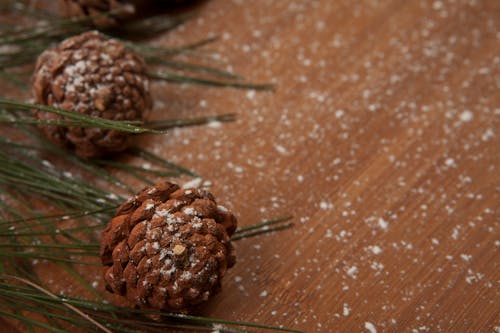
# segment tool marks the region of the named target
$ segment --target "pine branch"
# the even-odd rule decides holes
[[[94,331],[95,327],[84,325],[85,321],[94,325],[98,323],[115,332],[129,332],[135,330],[141,330],[154,331],[171,327],[179,328],[184,326],[209,331],[217,327],[223,332],[230,332],[236,329],[248,330],[253,329],[301,333],[300,331],[286,328],[246,322],[241,322],[219,319],[161,312],[150,310],[142,310],[118,307],[110,304],[79,298],[56,295],[42,286],[27,279],[15,277],[4,273],[0,278],[5,281],[0,283],[0,297],[8,296],[13,299],[22,301],[26,304],[33,304],[29,309],[34,312],[42,313],[55,319],[62,319],[90,332]],[[27,286],[6,282],[9,280],[15,280]],[[43,305],[48,310],[52,308],[52,312],[47,312],[36,305]],[[24,318],[14,317],[22,322]],[[11,314],[7,310],[1,314]],[[159,318],[151,321],[151,317]],[[43,322],[37,322],[36,325],[43,324]],[[9,306],[12,302],[5,305]]]
[[[75,326],[86,332],[96,331],[134,333],[141,331],[162,332],[170,328],[210,331],[217,329],[222,332],[273,331],[300,332],[292,329],[265,325],[118,307],[102,302],[99,293],[74,269],[82,265],[97,265],[100,245],[94,233],[103,228],[116,208],[125,199],[122,192],[135,193],[135,188],[110,171],[118,170],[128,179],[135,177],[143,184],[152,183],[156,177],[199,176],[192,171],[140,148],[129,149],[126,153],[135,159],[148,162],[148,166],[138,166],[119,161],[81,160],[68,151],[55,146],[33,129],[33,125],[68,126],[100,128],[136,133],[160,133],[173,127],[202,125],[212,122],[234,121],[235,115],[229,114],[187,119],[177,119],[149,122],[115,121],[92,117],[71,111],[16,101],[0,97],[0,121],[17,130],[15,143],[6,134],[0,137],[0,315],[17,320],[30,332],[41,328],[53,332],[68,332],[64,327]],[[0,77],[21,89],[27,89],[26,67],[19,67],[32,63],[43,50],[71,35],[86,31],[96,15],[73,19],[57,19],[46,13],[33,11],[23,5],[8,7],[31,19],[45,21],[26,27],[0,26]],[[241,89],[272,90],[272,85],[248,83],[240,76],[218,68],[212,52],[202,48],[216,41],[215,37],[176,47],[157,47],[135,42],[125,42],[139,53],[156,69],[149,75],[159,81]],[[71,276],[77,284],[85,287],[97,300],[60,295],[49,290],[38,277],[32,263],[35,259],[46,260]],[[289,218],[282,218],[243,228],[234,235],[233,241],[290,227]],[[169,20],[144,20],[126,32],[146,30],[154,32],[170,29],[182,22],[182,18]],[[38,120],[32,114],[33,109],[56,114],[63,118],[55,120]],[[33,202],[47,209],[33,210]],[[173,72],[163,72],[162,68]]]

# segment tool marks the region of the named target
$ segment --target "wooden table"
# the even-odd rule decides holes
[[[196,171],[213,183],[212,189],[219,201],[234,211],[242,227],[264,219],[293,214],[295,225],[292,229],[236,242],[238,262],[225,278],[222,291],[206,309],[204,315],[287,326],[311,332],[499,332],[499,216],[500,197],[499,144],[500,88],[500,2],[495,0],[415,1],[387,0],[345,1],[271,1],[212,0],[203,5],[198,16],[155,42],[165,45],[175,45],[211,36],[222,37],[213,47],[234,71],[256,82],[274,82],[275,93],[166,85],[155,85],[156,116],[167,117],[236,112],[238,121],[221,125],[178,129],[164,136],[144,136],[144,146]]]

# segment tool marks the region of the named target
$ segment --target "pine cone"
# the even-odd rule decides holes
[[[233,266],[235,262],[234,250],[229,239],[236,229],[236,218],[225,208],[217,205],[212,194],[204,190],[192,189],[180,189],[177,185],[169,183],[161,183],[145,189],[119,207],[115,216],[104,230],[101,246],[101,260],[104,266],[104,277],[108,291],[124,296],[141,308],[153,308],[166,311],[188,312],[195,306],[205,301],[221,289],[221,280],[227,269]]]
[[[74,17],[93,16],[92,23],[97,27],[105,28],[106,27],[116,26],[119,21],[127,19],[133,16],[135,12],[135,4],[129,1],[115,0],[61,0],[61,2],[65,16],[70,17]],[[113,15],[109,15],[111,11]]]
[[[115,120],[142,120],[143,113],[152,107],[145,65],[141,58],[122,44],[97,32],[93,31],[66,39],[59,46],[47,50],[39,56],[32,79],[32,92],[36,103],[79,112],[88,115]],[[128,133],[105,129],[51,126],[40,126],[45,135],[54,143],[75,150],[77,155],[84,157],[96,157],[111,152],[123,151],[128,145]],[[62,119],[62,117],[54,114],[37,110],[35,112],[38,119],[45,120]]]
[[[186,0],[59,0],[62,6],[63,12],[66,17],[74,17],[93,16],[92,22],[94,26],[101,28],[115,27],[124,21],[134,18],[136,11],[153,6],[178,4]]]

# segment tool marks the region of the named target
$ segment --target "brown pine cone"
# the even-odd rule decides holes
[[[93,16],[92,23],[97,27],[105,28],[117,25],[119,21],[132,17],[135,12],[135,5],[133,1],[113,0],[60,0],[63,10],[65,16],[70,17],[74,17]]]
[[[142,120],[143,113],[151,108],[151,99],[149,89],[149,83],[144,62],[139,56],[118,41],[111,39],[93,30],[67,39],[56,47],[47,50],[39,56],[32,79],[32,93],[37,103],[67,110],[75,111],[92,116],[115,120]],[[82,157],[95,157],[124,150],[128,144],[129,133],[105,129],[52,126],[40,126],[45,135],[54,143],[75,150],[76,154]],[[61,116],[38,110],[35,112],[38,119],[45,120],[63,119]]]
[[[135,16],[136,11],[153,6],[173,4],[177,4],[186,1],[184,0],[60,0],[62,11],[66,17],[76,17],[93,16],[92,23],[95,27],[102,28],[106,28],[115,27],[124,21],[129,20]]]
[[[233,266],[235,262],[234,250],[229,239],[236,229],[237,219],[225,208],[217,205],[212,194],[204,190],[194,189],[180,189],[177,185],[166,182],[144,189],[119,207],[115,216],[104,230],[101,246],[101,260],[104,266],[104,277],[107,289],[112,292],[123,296],[141,308],[153,308],[166,311],[188,312],[195,306],[205,301],[221,289],[221,280],[227,269]]]

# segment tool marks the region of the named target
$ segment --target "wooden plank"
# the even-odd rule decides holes
[[[238,1],[211,0],[202,5],[198,16],[156,42],[166,45],[177,45],[211,36],[222,37],[213,47],[233,70],[256,82],[274,82],[277,91],[265,93],[159,84],[154,86],[155,118],[237,112],[238,121],[225,125],[179,129],[162,136],[144,136],[139,140],[146,147],[199,173],[212,182],[218,201],[234,211],[242,227],[269,218],[294,214],[294,229],[237,242],[238,263],[225,277],[222,292],[204,308],[202,315],[288,326],[311,332],[495,332],[498,328],[499,273],[498,264],[499,183],[500,43],[500,2],[494,0],[474,1],[274,1],[270,0]]]

